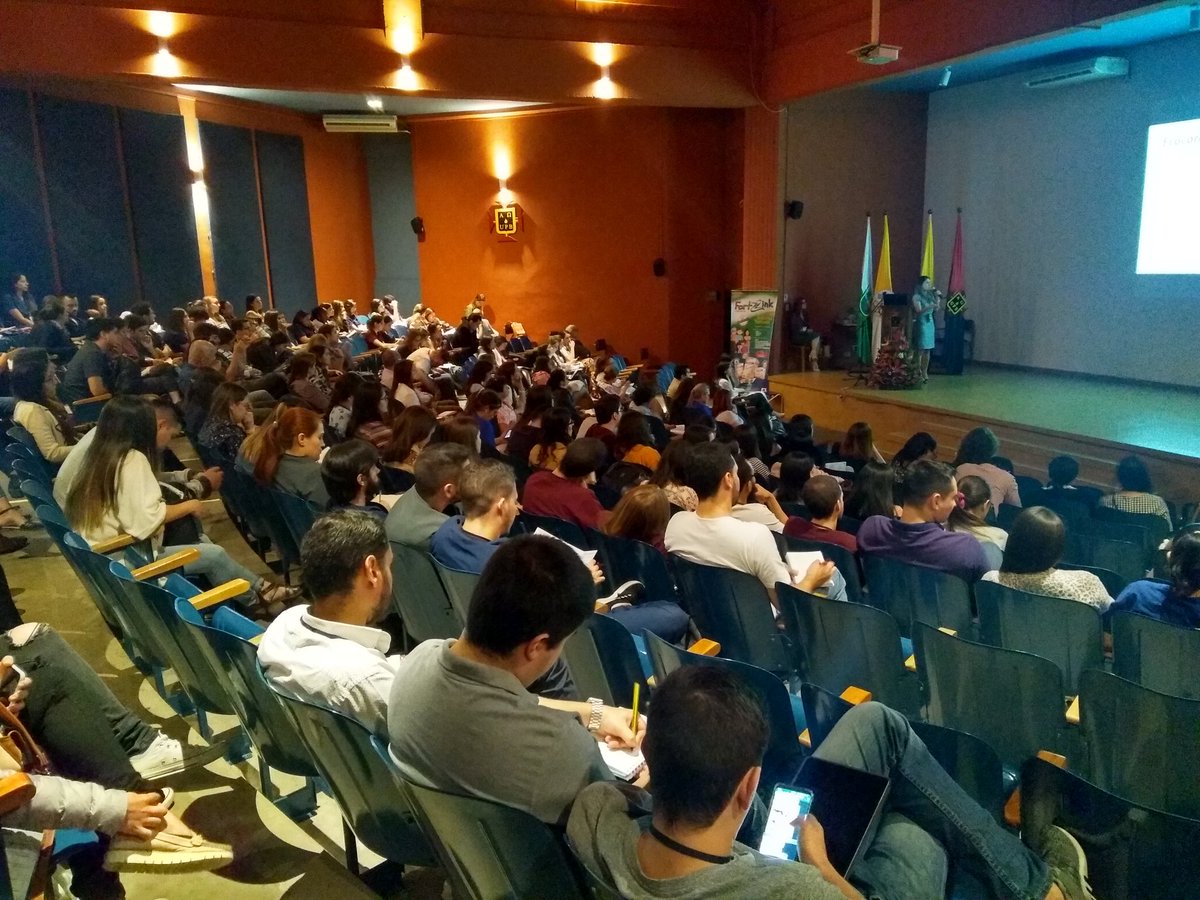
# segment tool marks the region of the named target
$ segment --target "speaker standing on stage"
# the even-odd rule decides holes
[[[915,315],[913,327],[913,347],[919,352],[919,366],[922,383],[927,382],[930,353],[935,344],[935,334],[934,313],[940,306],[941,294],[934,289],[930,278],[926,276],[920,280],[911,300]]]

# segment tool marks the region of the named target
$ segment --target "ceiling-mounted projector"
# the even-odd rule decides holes
[[[889,64],[898,60],[901,48],[897,46],[880,43],[870,43],[854,49],[848,52],[864,64],[879,65]]]

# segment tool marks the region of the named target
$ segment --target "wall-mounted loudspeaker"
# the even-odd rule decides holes
[[[653,274],[657,277],[663,277],[666,273],[666,263],[664,259],[660,257],[655,259],[652,264]]]
[[[785,202],[785,214],[787,218],[795,220],[802,218],[804,208],[804,202],[793,200]]]
[[[419,239],[423,239],[425,235],[425,230],[423,220],[421,217],[417,216],[411,220],[410,225],[415,235],[417,235]]]

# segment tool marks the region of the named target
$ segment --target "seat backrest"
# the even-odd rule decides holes
[[[336,799],[344,818],[360,841],[376,853],[394,863],[433,865],[433,854],[413,818],[399,780],[371,740],[370,731],[358,722],[334,710],[294,698],[272,686],[287,712],[293,719],[314,764]]]
[[[675,362],[665,362],[659,369],[656,378],[656,382],[659,392],[665,396],[668,389],[674,377],[676,366]]]
[[[154,623],[154,642],[161,648],[181,687],[196,706],[206,711],[230,715],[234,714],[234,708],[224,685],[224,679],[220,669],[212,667],[209,657],[200,650],[191,634],[183,628],[183,622],[176,612],[176,595],[150,581],[136,581],[125,566],[118,562],[111,562],[110,569],[124,587],[131,604],[140,603]]]
[[[432,639],[459,637],[465,623],[451,603],[431,557],[422,550],[392,541],[393,606],[402,619],[406,632],[417,642]]]
[[[1014,475],[1023,508],[1039,505],[1039,501],[1043,491],[1043,486],[1039,480],[1030,476],[1022,475]]]
[[[580,696],[598,697],[611,706],[632,707],[633,684],[645,681],[637,648],[630,633],[623,625],[611,618],[593,613],[565,642],[563,655]]]
[[[1078,693],[1079,676],[1086,668],[1103,668],[1103,630],[1100,612],[1089,604],[1079,601],[1024,592],[991,581],[982,581],[974,587],[979,614],[979,640],[989,645],[1036,654],[1057,664],[1063,673],[1065,690],[1072,695]]]
[[[1149,567],[1149,554],[1143,546],[1134,542],[1115,540],[1085,534],[1083,538],[1088,565],[1111,570],[1117,573],[1127,584],[1145,577],[1146,572]]]
[[[567,837],[566,844],[568,849],[578,870],[581,874],[589,896],[594,900],[622,900],[622,896],[617,887],[610,882],[584,859],[571,840]]]
[[[846,582],[847,599],[855,603],[864,603],[859,566],[854,554],[844,547],[831,543],[801,539],[785,536],[788,551],[819,552],[828,560],[833,562]]]
[[[1131,801],[1177,815],[1200,819],[1200,780],[1196,774],[1196,762],[1200,757],[1200,700],[1172,697],[1099,670],[1087,670],[1080,678],[1080,730],[1087,748],[1088,778],[1099,786]]]
[[[1153,549],[1171,534],[1171,526],[1164,517],[1156,514],[1134,513],[1098,504],[1092,511],[1093,519],[1102,522],[1131,526],[1144,530],[1147,549]],[[1096,527],[1094,521],[1090,527]],[[1131,530],[1128,535],[1133,536]]]
[[[120,642],[125,643],[125,627],[117,611],[113,608],[106,595],[101,593],[90,571],[81,561],[81,552],[78,548],[87,546],[81,537],[72,532],[61,513],[43,505],[36,510],[38,516],[49,535],[75,573],[84,589],[97,608],[110,632]],[[73,544],[68,547],[66,539],[69,534],[73,537]]]
[[[1200,630],[1170,624],[1128,611],[1115,611],[1111,619],[1113,646],[1113,673],[1155,691],[1179,697],[1200,700]]]
[[[51,488],[42,482],[32,479],[25,479],[20,483],[21,491],[30,501],[32,506],[47,506],[61,514],[61,508],[55,499]]]
[[[885,612],[861,604],[832,601],[812,595],[786,584],[777,584],[776,590],[796,669],[801,679],[837,693],[852,685],[871,691],[875,699],[908,714],[916,714],[919,707],[916,678],[905,670],[899,630],[894,619]]]
[[[253,534],[269,538],[284,562],[285,569],[299,563],[299,549],[278,508],[272,500],[268,489],[258,484],[254,477],[238,470],[235,465],[226,471],[227,480],[222,488],[222,494],[237,495],[236,503],[246,517],[247,526]],[[229,491],[225,492],[225,485],[229,486]]]
[[[1005,764],[1015,769],[1041,748],[1061,753],[1066,749],[1064,691],[1061,672],[1053,662],[1031,654],[978,644],[942,632],[922,623],[916,623],[914,635],[919,678],[926,703],[927,721],[974,734],[992,746]]]
[[[952,629],[963,635],[970,636],[974,628],[971,610],[971,588],[966,582],[956,576],[933,569],[908,564],[892,559],[864,553],[863,562],[869,587],[868,600],[871,605],[889,612],[897,621],[902,635],[911,637],[915,622]]]
[[[654,547],[643,542],[627,538],[612,536],[590,529],[586,535],[591,545],[602,555],[607,580],[614,588],[630,580],[640,580],[645,587],[645,600],[674,600],[676,594],[666,557]]]
[[[210,625],[185,618],[185,626],[201,634],[212,649],[223,672],[232,704],[241,724],[263,760],[273,769],[303,777],[314,777],[318,774],[292,718],[287,714],[275,692],[271,690],[258,665],[256,647],[246,639],[247,631],[253,629],[253,623],[228,608],[221,608],[214,614]],[[177,605],[187,601],[179,600]]]
[[[534,515],[526,512],[520,513],[526,532],[532,534],[539,528],[581,550],[589,549],[590,545],[582,528],[576,523],[554,517]]]
[[[777,676],[759,667],[727,658],[707,656],[688,652],[670,644],[648,630],[642,633],[654,670],[656,683],[660,683],[674,670],[685,665],[712,666],[731,672],[742,680],[758,697],[769,726],[768,746],[764,758],[763,784],[770,790],[772,780],[783,780],[794,774],[800,760],[801,748],[798,739],[798,729],[787,687]]]
[[[39,482],[49,487],[53,479],[45,470],[42,464],[18,455],[13,461],[12,466],[14,476],[19,483],[25,480],[31,480]],[[26,450],[22,445],[14,445],[12,450]]]
[[[733,570],[694,563],[672,554],[670,558],[680,588],[683,606],[696,622],[701,634],[720,643],[725,657],[755,665],[775,673],[788,673],[792,667],[780,633],[776,627],[769,596],[761,583],[753,576]]]
[[[467,620],[471,598],[475,588],[479,581],[481,575],[448,568],[432,557],[430,557],[437,575],[443,586],[444,592],[456,614],[464,624]]]
[[[304,498],[284,491],[276,490],[270,490],[270,494],[297,548],[301,547],[304,537],[312,527],[320,513],[316,506]]]
[[[1078,840],[1088,859],[1088,879],[1091,884],[1104,887],[1101,896],[1139,900],[1183,900],[1194,897],[1200,878],[1200,855],[1194,851],[1200,840],[1200,821],[1167,814],[1135,803],[1107,791],[1071,771],[1035,757],[1026,763],[1021,772],[1021,829],[1025,835],[1042,834],[1051,823],[1065,829]]]
[[[435,850],[448,877],[455,897],[473,900],[500,900],[504,898],[580,898],[584,896],[567,856],[563,842],[550,827],[525,812],[495,803],[434,790],[405,781],[402,786],[412,809]]]

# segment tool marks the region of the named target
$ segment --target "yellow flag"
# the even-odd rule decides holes
[[[927,227],[923,243],[921,267],[919,271],[920,275],[934,280],[934,257],[932,211],[928,212]]]
[[[891,293],[893,290],[890,260],[890,243],[888,219],[885,213],[883,228],[883,236],[874,289],[875,295],[885,292]]]

